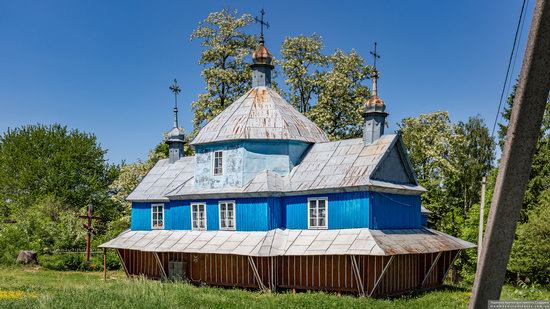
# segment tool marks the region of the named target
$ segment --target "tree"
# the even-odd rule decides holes
[[[481,181],[482,177],[488,174],[492,167],[494,156],[495,143],[490,136],[489,130],[481,117],[478,115],[469,118],[467,122],[459,122],[453,126],[454,135],[464,137],[454,139],[455,143],[451,144],[451,151],[450,158],[455,171],[446,182],[446,186],[449,190],[449,195],[457,197],[460,204],[456,206],[462,208],[462,215],[466,217],[471,206],[480,201]]]
[[[550,284],[550,258],[548,258],[548,252],[550,252],[550,224],[548,224],[548,218],[550,218],[550,189],[546,189],[539,195],[540,199],[535,207],[529,211],[527,222],[520,225],[517,230],[517,238],[514,242],[509,266],[509,270],[517,274],[518,278],[526,283],[533,282],[537,282],[541,284]]]
[[[229,11],[225,9],[219,12],[213,12],[205,19],[191,35],[191,40],[199,40],[204,49],[198,62],[205,66],[201,74],[206,82],[206,93],[200,94],[198,100],[192,103],[194,114],[194,135],[205,124],[220,113],[249,87],[251,83],[249,66],[245,61],[245,57],[249,56],[257,43],[256,36],[243,33],[242,29],[253,22],[251,15],[245,14],[237,17],[237,11]]]
[[[303,113],[307,112],[312,105],[312,101],[318,92],[318,85],[320,74],[320,70],[327,65],[328,61],[327,57],[322,54],[323,44],[321,36],[315,35],[310,36],[286,37],[283,43],[281,50],[282,59],[279,63],[285,77],[285,83],[288,87],[289,91],[287,95],[290,103],[299,111]]]
[[[40,198],[46,196],[51,196],[60,201],[67,209],[77,210],[90,204],[102,205],[108,198],[108,186],[118,174],[118,167],[107,163],[104,157],[107,151],[100,147],[94,135],[74,130],[69,130],[63,126],[56,124],[51,126],[37,125],[24,126],[13,130],[9,130],[0,137],[0,201],[3,205],[2,213],[4,217],[9,217],[15,212],[31,206]]]
[[[335,140],[353,138],[361,136],[364,122],[363,114],[365,101],[370,95],[369,88],[362,83],[369,77],[371,69],[365,62],[363,58],[354,50],[347,54],[338,49],[334,54],[329,57],[330,70],[320,74],[316,83],[319,90],[319,94],[317,103],[307,114],[308,117],[327,133],[330,139]]]
[[[436,112],[428,114],[422,114],[416,118],[404,118],[399,125],[403,140],[407,147],[412,165],[418,178],[419,183],[429,191],[423,195],[422,199],[425,206],[432,211],[430,218],[431,223],[437,228],[443,228],[445,225],[444,218],[449,211],[448,205],[444,203],[445,197],[445,192],[443,189],[443,184],[446,176],[454,172],[455,168],[449,160],[451,139],[453,139],[453,133],[448,114],[447,112]]]

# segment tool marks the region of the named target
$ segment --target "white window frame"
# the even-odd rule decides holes
[[[165,225],[165,218],[164,203],[154,203],[152,204],[151,205],[151,229],[164,229]],[[160,206],[162,210],[162,226],[156,226],[155,228],[154,221],[154,211],[155,207],[159,207]],[[158,222],[158,219],[157,220]]]
[[[307,203],[307,215],[308,229],[328,229],[328,216],[329,218],[328,209],[328,197],[311,197],[313,198],[308,198]],[[310,205],[311,201],[316,201],[316,211],[318,211],[319,200],[323,200],[325,203],[325,225],[323,226],[311,226],[310,213]],[[317,215],[317,224],[318,222],[318,217]]]
[[[218,205],[219,215],[219,229],[222,230],[228,230],[232,231],[236,230],[236,202],[233,200],[226,200],[224,201],[219,201]],[[226,220],[226,227],[222,227],[222,204],[232,204],[233,206],[233,227],[228,227],[228,220]]]
[[[221,150],[217,150],[219,151],[214,151],[212,155],[212,174],[215,176],[219,176],[223,175],[223,163],[224,152]],[[221,154],[221,171],[218,173],[216,173],[216,154],[219,153]]]
[[[194,230],[207,230],[207,204],[204,202],[196,202],[190,204],[191,220],[191,229]],[[196,206],[194,205],[200,206],[200,205],[204,206],[204,228],[200,228],[200,227],[195,228],[193,223],[193,206]]]

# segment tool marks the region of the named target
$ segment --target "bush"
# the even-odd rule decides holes
[[[74,271],[103,271],[103,254],[98,254],[92,255],[90,262],[85,261],[85,253],[79,252],[77,253],[66,253],[48,254],[39,256],[39,264],[43,267],[47,269],[63,271],[67,270]],[[119,262],[118,257],[114,252],[108,252],[106,264],[108,270],[118,270],[121,266]]]

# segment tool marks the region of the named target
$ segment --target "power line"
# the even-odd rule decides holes
[[[497,122],[499,118],[501,106],[502,106],[502,102],[508,81],[509,76],[510,74],[510,70],[516,49],[518,38],[519,31],[521,27],[527,0],[523,0],[521,10],[519,16],[515,34],[514,38],[513,45],[510,55],[508,65],[504,82],[501,93],[498,107],[493,126],[491,134],[491,138],[493,138]]]

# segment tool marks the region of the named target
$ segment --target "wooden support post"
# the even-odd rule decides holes
[[[167,276],[161,261],[157,253],[158,252],[153,252],[154,255],[161,274],[161,278],[162,280],[166,280],[167,278]]]
[[[106,260],[106,250],[108,249],[104,248],[103,249],[103,265],[104,277],[104,281],[106,281],[107,277]]]
[[[270,257],[271,265],[271,291],[274,292],[276,291],[276,286],[275,269],[275,263],[274,261],[275,257]]]
[[[258,282],[258,285],[261,290],[267,290],[267,288],[263,283],[260,276],[257,268],[254,262],[253,257],[249,256],[248,255],[248,259],[250,266],[252,269],[257,282]]]
[[[393,261],[395,257],[395,255],[392,255],[390,259],[388,263],[387,263],[379,277],[370,293],[369,292],[369,297],[372,297],[377,287],[378,287],[382,280],[385,274],[389,268]]]
[[[420,285],[419,288],[422,288],[430,275],[441,256],[443,252],[442,251],[438,253],[438,254],[432,263],[432,264],[429,269],[425,276],[424,276],[423,280]]]
[[[115,249],[118,255],[122,265],[124,269],[127,276],[128,277],[130,277],[130,274],[129,273],[126,265],[125,262],[120,253],[120,250],[119,249]]]
[[[356,259],[355,255],[350,255],[350,257],[352,268],[353,269],[356,280],[356,281],[358,288],[359,296],[365,296],[365,294],[363,282]]]
[[[457,251],[454,257],[451,261],[448,268],[446,270],[442,278],[442,283],[443,283],[449,271],[460,253],[461,252]]]

